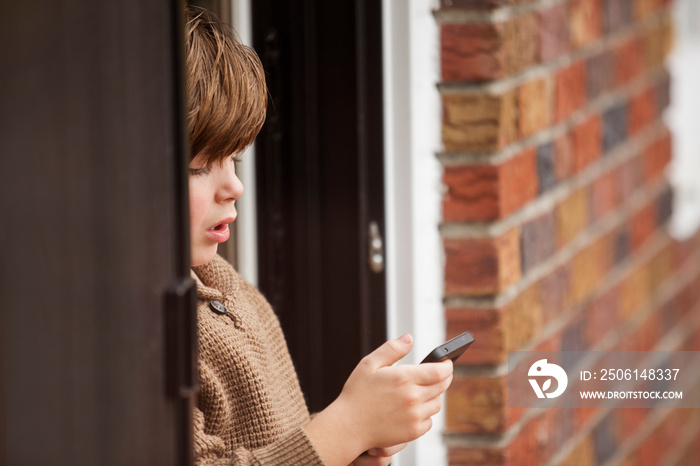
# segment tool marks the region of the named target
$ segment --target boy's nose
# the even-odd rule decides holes
[[[244,188],[234,169],[233,163],[232,163],[224,169],[224,173],[222,175],[222,182],[220,188],[217,193],[217,202],[233,201],[237,200],[243,195]]]

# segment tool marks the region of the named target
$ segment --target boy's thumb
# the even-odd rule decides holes
[[[408,333],[397,339],[388,340],[373,352],[370,355],[370,359],[375,367],[382,367],[391,366],[409,353],[413,345],[413,337]]]

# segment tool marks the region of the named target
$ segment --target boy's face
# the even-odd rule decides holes
[[[210,166],[205,166],[200,157],[195,157],[190,164],[189,186],[190,204],[191,246],[191,260],[193,266],[206,264],[214,257],[217,251],[218,244],[226,241],[230,235],[228,224],[232,223],[237,215],[234,203],[243,193],[243,185],[236,175],[233,156],[224,160],[223,164],[215,163]]]

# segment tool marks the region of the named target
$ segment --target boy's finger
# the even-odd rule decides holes
[[[411,334],[406,334],[397,339],[390,340],[386,342],[366,357],[366,360],[375,368],[391,366],[409,353],[413,345],[413,340]]]
[[[448,360],[443,362],[422,364],[411,367],[412,371],[412,380],[419,385],[432,385],[440,383],[452,375],[453,369],[452,361]]]
[[[423,390],[421,396],[421,400],[430,400],[434,398],[439,397],[448,389],[452,381],[452,376],[449,376],[448,378],[436,384],[421,387]]]

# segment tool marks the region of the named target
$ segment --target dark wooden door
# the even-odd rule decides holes
[[[182,130],[181,3],[177,1],[131,0],[115,2],[67,0],[59,1],[4,2],[0,23],[0,135],[0,341],[0,416],[0,462],[10,465],[187,465],[191,448],[190,405],[193,385],[191,299],[187,229],[186,152]]]
[[[259,262],[259,285],[279,315],[311,410],[320,410],[340,392],[342,385],[360,358],[384,341],[386,333],[385,276],[382,237],[384,232],[381,2],[357,0],[262,0],[253,2],[254,45],[264,64],[271,98],[267,121],[256,143]]]

